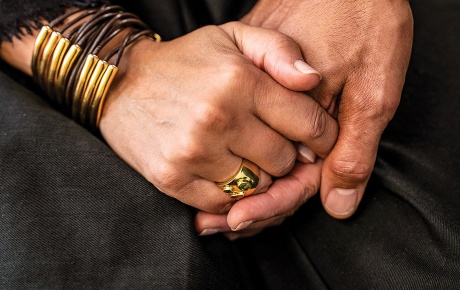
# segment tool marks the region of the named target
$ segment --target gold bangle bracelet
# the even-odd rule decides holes
[[[62,37],[59,41],[55,49],[49,62],[49,66],[46,77],[45,76],[46,82],[46,90],[49,96],[52,101],[56,101],[55,84],[56,84],[57,74],[59,71],[63,58],[67,51],[70,45],[70,41],[66,38]]]
[[[96,92],[94,100],[91,105],[90,120],[90,125],[93,130],[99,128],[100,119],[101,117],[103,108],[108,90],[116,75],[118,71],[118,67],[114,65],[109,65],[103,75]]]
[[[34,80],[47,94],[50,100],[58,104],[69,113],[73,119],[94,130],[98,129],[104,105],[110,86],[117,75],[119,62],[126,48],[141,37],[148,37],[157,42],[161,41],[161,37],[152,31],[134,14],[124,12],[120,6],[112,5],[104,5],[96,8],[89,5],[84,7],[76,8],[61,16],[41,28],[34,43],[31,67]],[[66,18],[70,20],[61,27],[61,31],[56,31],[51,27],[62,24]],[[120,33],[124,35],[121,43],[117,37]],[[117,46],[111,51],[106,52],[109,46]],[[83,12],[72,19],[68,18],[79,12]],[[107,63],[112,60],[112,64]],[[102,51],[103,55],[99,56]]]
[[[87,85],[83,94],[83,98],[81,102],[80,115],[80,122],[84,125],[88,125],[88,112],[97,87],[98,87],[100,81],[104,72],[108,66],[107,62],[103,61],[104,60],[99,60],[96,65],[92,72]]]
[[[53,31],[50,36],[45,47],[44,46],[43,52],[39,61],[38,73],[39,77],[38,82],[43,89],[45,86],[45,81],[46,83],[45,76],[47,75],[47,71],[49,67],[49,58],[52,54],[62,36],[59,32]]]
[[[68,98],[65,97],[65,91],[66,83],[70,70],[82,52],[82,48],[75,44],[71,45],[63,59],[62,63],[59,70],[57,74],[57,79],[55,87],[55,92],[57,101],[59,105],[63,105],[65,103],[68,108],[70,105],[70,101],[66,101]]]
[[[34,47],[31,66],[34,79],[38,84],[39,73],[38,75],[38,69],[39,69],[38,65],[41,59],[42,53],[43,53],[43,49],[46,45],[49,39],[49,38],[53,31],[49,26],[43,26],[38,35],[35,42]]]
[[[83,94],[87,83],[91,74],[99,59],[97,56],[89,54],[86,58],[84,65],[79,77],[73,94],[72,109],[72,117],[76,120],[78,119],[80,111],[82,94]]]

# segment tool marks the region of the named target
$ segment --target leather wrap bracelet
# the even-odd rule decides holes
[[[157,42],[161,41],[161,37],[149,29],[136,15],[123,11],[122,7],[115,5],[96,7],[86,7],[74,9],[54,20],[48,25],[43,26],[35,41],[32,59],[32,68],[33,78],[47,94],[51,101],[55,102],[75,120],[94,131],[98,129],[104,103],[108,90],[117,73],[120,60],[126,48],[141,37],[148,37]],[[108,44],[115,48],[101,55],[101,53]],[[65,21],[69,21],[57,31],[52,28]],[[124,38],[117,37],[122,33]]]

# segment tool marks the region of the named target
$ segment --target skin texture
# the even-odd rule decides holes
[[[294,171],[298,177],[300,186],[285,189],[283,199],[291,199],[280,204],[280,198],[274,198],[270,201],[256,199],[241,201],[232,208],[226,218],[203,213],[198,214],[196,222],[197,231],[203,234],[223,232],[232,239],[257,233],[261,228],[277,224],[301,205],[305,200],[306,191],[320,189],[321,199],[326,210],[331,216],[341,219],[350,217],[355,212],[362,197],[375,162],[380,136],[397,109],[409,61],[412,43],[413,19],[408,1],[334,0],[299,1],[295,0],[261,0],[251,12],[241,20],[246,23],[278,30],[294,38],[300,46],[307,62],[320,71],[323,77],[320,84],[307,93],[312,96],[333,116],[338,120],[340,130],[338,140],[330,154],[325,159],[321,174],[316,176],[316,171],[309,166],[296,167]],[[263,208],[277,214],[263,216],[253,208]],[[316,183],[306,178],[308,169],[318,178]],[[244,230],[238,233],[231,233],[230,229]],[[238,225],[247,225],[246,221],[254,222],[245,228]]]
[[[319,76],[316,72],[302,73],[294,65],[302,56],[298,47],[292,39],[275,31],[247,26],[234,21],[219,27],[207,26],[171,42],[155,43],[149,40],[141,40],[122,58],[120,78],[113,86],[101,120],[101,133],[112,149],[163,192],[189,205],[210,213],[227,213],[234,203],[214,182],[227,181],[235,174],[244,158],[256,163],[262,170],[258,192],[264,195],[271,182],[271,176],[282,176],[290,172],[296,162],[297,150],[291,140],[303,143],[320,155],[325,156],[334,145],[337,135],[338,125],[317,102],[302,92],[290,91],[278,83],[295,90],[309,90],[319,83]]]
[[[334,217],[345,218],[353,214],[362,196],[373,167],[381,134],[393,116],[399,103],[409,61],[413,34],[413,19],[408,1],[372,1],[368,0],[340,1],[279,1],[279,9],[271,9],[271,14],[263,20],[258,20],[259,16],[269,9],[266,5],[273,7],[277,5],[272,1],[262,1],[244,20],[249,23],[272,28],[288,34],[298,42],[308,61],[323,73],[323,82],[310,92],[332,115],[337,116],[340,128],[339,139],[330,155],[326,158],[322,174],[321,197],[327,211]],[[344,195],[334,195],[334,189],[339,189]]]

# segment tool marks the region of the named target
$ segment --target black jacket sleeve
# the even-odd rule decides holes
[[[41,27],[40,20],[51,20],[62,14],[65,9],[71,7],[78,7],[105,3],[108,1],[100,0],[48,0],[44,1],[30,0],[0,0],[0,41],[10,41],[13,36],[20,37],[21,34],[30,33],[32,29]]]

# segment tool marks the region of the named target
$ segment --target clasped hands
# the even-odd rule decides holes
[[[343,17],[324,17],[325,9],[334,16],[334,6],[324,7],[302,2],[293,9],[292,1],[275,1],[278,6],[274,11],[272,1],[259,1],[258,5],[242,20],[248,23],[284,31],[296,39],[300,46],[291,38],[276,31],[247,25],[237,22],[205,27],[172,41],[156,44],[146,40],[140,41],[127,52],[120,65],[120,77],[111,90],[101,121],[101,132],[108,144],[127,162],[163,192],[200,210],[196,217],[196,229],[202,235],[224,232],[231,239],[255,234],[266,227],[280,223],[319,190],[326,209],[333,217],[345,218],[353,214],[361,198],[373,167],[380,135],[396,110],[408,63],[412,38],[412,19],[407,1],[389,1],[361,7],[360,19],[350,22],[351,12],[358,6],[347,3],[339,5]],[[252,161],[260,167],[260,181],[255,194],[234,203],[215,183],[226,180],[237,172],[243,158]],[[313,69],[305,61],[321,71],[323,78]],[[331,34],[338,27],[343,35]],[[357,37],[350,41],[350,35]]]
[[[278,32],[234,22],[219,26],[208,26],[170,42],[154,43],[149,40],[142,40],[126,53],[120,65],[119,82],[114,82],[102,116],[100,128],[105,140],[119,155],[163,192],[202,211],[197,216],[197,227],[200,232],[199,224],[207,226],[211,223],[220,223],[228,213],[246,211],[242,205],[250,208],[251,220],[280,219],[293,211],[318,190],[321,163],[296,165],[296,170],[292,171],[298,155],[296,143],[302,144],[303,152],[310,149],[324,157],[332,148],[337,137],[338,127],[336,122],[318,103],[303,92],[312,88],[320,82],[320,75],[305,63],[298,45],[290,38]],[[241,164],[243,158],[251,161],[260,167],[260,178],[256,193],[235,203],[215,184],[234,176]],[[283,177],[272,183],[271,176]],[[314,161],[312,152],[306,156]],[[249,204],[260,200],[256,206]]]

